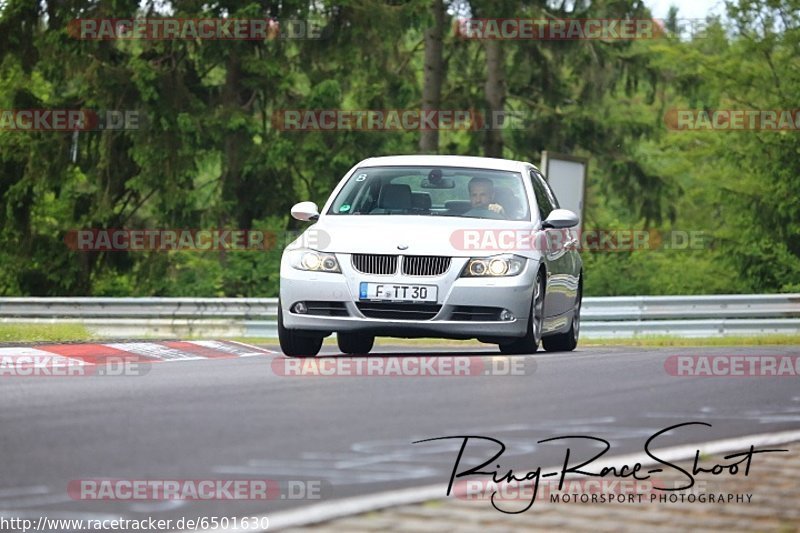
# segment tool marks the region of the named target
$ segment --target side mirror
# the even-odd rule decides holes
[[[550,214],[542,223],[542,228],[555,228],[557,229],[574,227],[578,224],[579,220],[576,214],[570,210],[562,209],[555,209]]]
[[[302,221],[313,221],[319,219],[319,211],[317,206],[314,202],[306,201],[295,204],[291,209],[291,214],[293,218]]]

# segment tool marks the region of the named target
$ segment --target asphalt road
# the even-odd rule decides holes
[[[412,441],[452,435],[482,435],[502,440],[508,448],[502,459],[503,468],[525,469],[561,463],[566,443],[536,444],[539,439],[565,435],[591,435],[611,442],[610,455],[642,451],[646,439],[659,430],[682,422],[706,421],[713,427],[685,427],[658,440],[664,446],[695,443],[729,437],[800,428],[800,395],[796,377],[766,378],[674,377],[665,372],[665,360],[675,354],[799,355],[800,346],[735,348],[580,348],[572,353],[505,357],[488,350],[436,350],[439,355],[470,355],[474,376],[285,376],[275,372],[286,367],[281,356],[155,364],[146,375],[136,377],[0,378],[0,516],[14,517],[161,518],[258,515],[314,502],[298,492],[319,490],[325,500],[441,482],[443,496],[461,442],[454,439],[413,445]],[[79,501],[66,492],[70,480],[88,479],[266,479],[282,481],[282,498],[266,501]],[[491,447],[469,447],[462,464],[489,458]],[[377,350],[381,354],[422,354],[420,347]],[[574,442],[573,454],[591,451]],[[297,494],[286,493],[290,482]],[[512,368],[517,375],[500,375]]]

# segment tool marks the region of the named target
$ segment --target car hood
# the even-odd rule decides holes
[[[464,232],[496,233],[501,230],[511,230],[523,233],[532,231],[531,221],[515,221],[438,216],[388,215],[343,216],[327,216],[309,228],[294,244],[328,252],[347,253],[431,255],[463,256],[490,255],[503,252],[495,250],[485,252],[465,246]]]

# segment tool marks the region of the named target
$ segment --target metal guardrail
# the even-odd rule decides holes
[[[103,337],[154,336],[277,337],[277,298],[74,298],[0,297],[0,323],[82,323],[94,334]],[[631,337],[645,335],[669,335],[686,337],[767,334],[771,333],[800,334],[800,294],[753,295],[590,297],[585,298],[582,313],[582,334],[587,337]]]
[[[582,332],[585,336],[597,338],[630,337],[646,335],[664,335],[686,337],[708,337],[741,335],[800,334],[800,294],[794,294],[671,296],[606,297],[586,298],[582,314]]]
[[[93,335],[118,338],[147,336],[154,337],[175,337],[192,336],[215,337],[277,337],[277,298],[170,298],[154,297],[132,298],[80,297],[0,297],[0,323],[82,323]]]

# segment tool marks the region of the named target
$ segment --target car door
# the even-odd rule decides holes
[[[574,260],[571,251],[573,244],[570,231],[562,229],[547,228],[542,230],[546,238],[537,240],[541,245],[543,255],[547,271],[547,281],[545,305],[545,317],[553,317],[571,311],[574,300],[574,289],[569,288],[574,284],[573,280]],[[533,188],[542,221],[546,219],[552,210],[559,208],[557,200],[542,175],[536,169],[530,169],[529,175]]]

